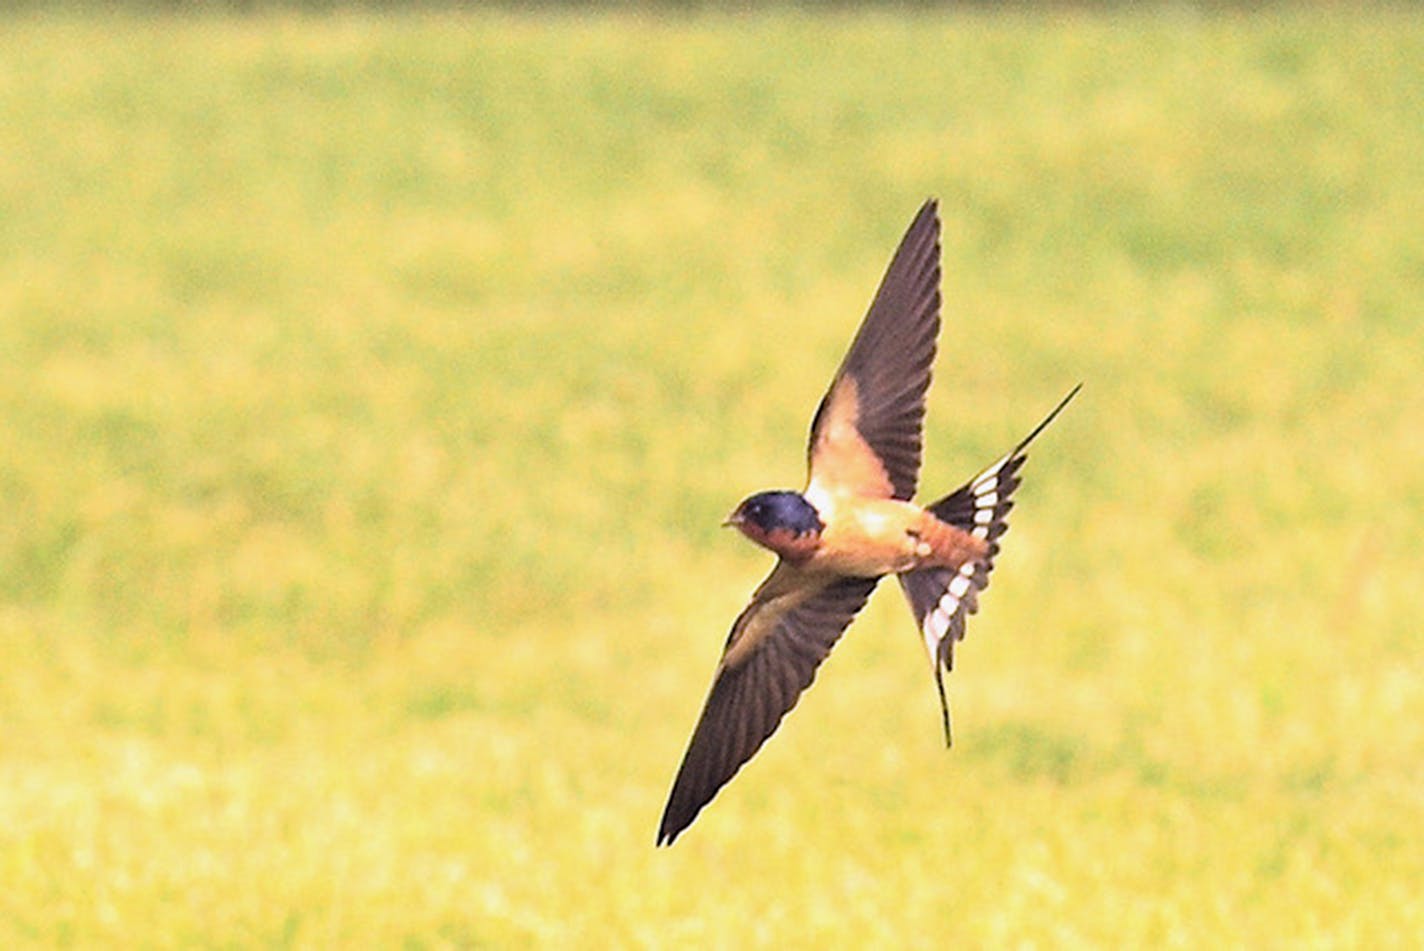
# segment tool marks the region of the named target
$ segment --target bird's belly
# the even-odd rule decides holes
[[[920,513],[912,504],[894,500],[857,500],[837,506],[831,519],[827,519],[818,550],[812,560],[815,567],[841,575],[872,577],[908,570],[916,565],[918,540],[911,532]]]

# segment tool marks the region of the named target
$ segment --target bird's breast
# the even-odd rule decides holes
[[[920,508],[910,503],[891,499],[845,498],[824,506],[822,517],[826,524],[817,549],[808,566],[842,575],[873,577],[907,570],[915,566],[922,554],[914,529],[921,516]]]

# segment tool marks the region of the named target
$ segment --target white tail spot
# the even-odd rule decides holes
[[[932,611],[926,618],[924,625],[925,643],[932,657],[936,656],[936,648],[947,632],[950,621],[950,615],[944,612],[943,608],[939,607]]]

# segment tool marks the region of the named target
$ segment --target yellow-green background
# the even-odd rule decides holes
[[[106,16],[97,8],[0,20],[0,942],[7,946],[594,947],[1409,947],[1424,924],[1424,16],[1404,6],[1206,13],[1176,4],[1155,12],[576,14]],[[1079,379],[1085,390],[1034,451],[999,568],[950,681],[957,746],[944,752],[929,667],[895,586],[875,598],[778,735],[670,851],[653,849],[656,820],[728,626],[769,559],[716,524],[745,492],[799,483],[808,418],[906,222],[931,193],[944,212],[945,329],[929,416],[925,490],[944,492],[1006,448]]]

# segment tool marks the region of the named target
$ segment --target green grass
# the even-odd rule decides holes
[[[17,17],[0,29],[0,945],[42,946],[1385,947],[1424,933],[1424,515],[1424,15],[1279,9],[1265,13],[649,16]],[[1003,450],[1080,378],[1084,393],[1035,450],[1000,566],[950,680],[957,746],[943,752],[930,671],[897,590],[879,593],[778,735],[671,850],[653,850],[656,821],[728,626],[769,559],[715,526],[743,493],[801,481],[805,426],[903,227],[927,194],[942,198],[947,322],[929,419],[925,491],[945,491]]]

